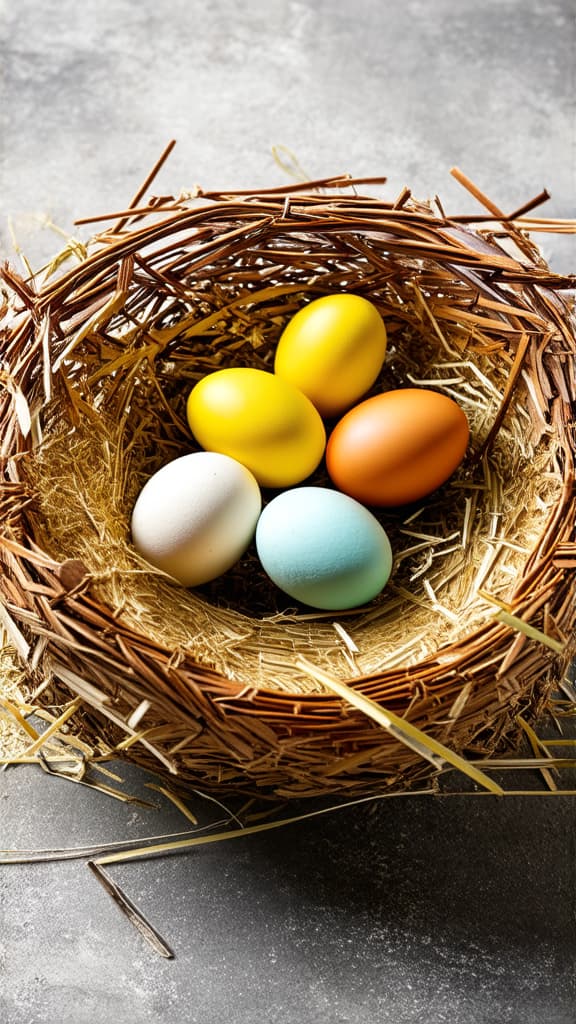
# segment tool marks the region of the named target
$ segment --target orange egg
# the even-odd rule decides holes
[[[424,389],[408,388],[383,393],[367,399],[347,412],[334,428],[326,448],[326,463],[331,479],[338,489],[367,505],[386,507],[402,505],[416,501],[431,493],[449,478],[463,459],[469,442],[469,428],[466,415],[457,403],[445,395]]]

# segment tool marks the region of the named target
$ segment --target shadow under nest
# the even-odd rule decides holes
[[[329,688],[334,678],[453,750],[479,760],[518,741],[519,716],[536,719],[569,661],[574,621],[574,502],[572,475],[575,343],[568,280],[552,273],[519,225],[472,227],[406,195],[394,205],[344,189],[307,191],[304,187],[255,195],[209,194],[169,201],[96,238],[80,262],[33,289],[5,271],[9,294],[3,349],[9,380],[3,396],[3,423],[8,424],[2,509],[8,508],[0,548],[5,570],[1,591],[6,610],[26,639],[31,687],[50,678],[45,700],[81,698],[81,732],[97,750],[120,753],[173,777],[175,784],[272,792],[282,796],[349,795],[409,788],[437,774],[439,764]],[[447,484],[419,505],[376,513],[390,537],[395,559],[391,581],[370,606],[334,615],[294,605],[267,580],[252,548],[226,576],[193,591],[179,587],[144,563],[130,544],[130,511],[145,480],[165,462],[195,449],[183,412],[189,390],[205,373],[235,364],[270,370],[282,327],[296,310],[316,296],[350,290],[372,300],[385,320],[389,338],[386,360],[373,392],[406,386],[430,387],[456,399],[468,416],[472,438],[467,458]],[[307,482],[331,486],[322,466]]]

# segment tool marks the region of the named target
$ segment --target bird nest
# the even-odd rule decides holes
[[[392,203],[371,194],[381,182],[340,178],[257,192],[194,192],[135,200],[129,208],[99,220],[106,226],[85,246],[73,241],[51,266],[25,280],[4,266],[1,322],[0,614],[25,669],[36,706],[63,706],[81,745],[95,757],[122,755],[173,778],[182,788],[233,789],[294,797],[410,791],[436,777],[446,765],[462,769],[478,784],[497,790],[486,769],[492,757],[515,747],[561,682],[573,652],[575,565],[573,461],[576,344],[571,293],[575,279],[552,273],[531,238],[535,231],[569,231],[571,225],[532,216],[543,195],[507,217],[456,172],[488,209],[479,216],[446,217],[439,201],[419,203],[406,188]],[[395,558],[390,583],[370,605],[340,613],[316,612],[281,595],[263,573],[253,547],[224,577],[190,591],[144,562],[130,542],[130,515],[140,488],[161,465],[196,448],[184,415],[188,391],[206,372],[233,365],[272,370],[275,347],[287,319],[313,297],[351,291],[372,300],[386,321],[389,343],[384,369],[373,390],[418,386],[449,394],[466,411],[472,433],[468,454],[457,472],[435,494],[415,505],[376,512],[390,538]],[[309,482],[330,485],[322,465]]]

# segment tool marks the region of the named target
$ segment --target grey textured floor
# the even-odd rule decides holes
[[[574,216],[576,189],[576,28],[574,0],[254,0],[249,4],[227,0],[98,0],[0,0],[0,251],[16,263],[11,232],[36,265],[61,247],[50,221],[69,234],[75,217],[124,207],[170,137],[179,142],[154,191],[201,185],[251,187],[280,184],[287,179],[272,157],[273,145],[291,148],[310,177],[341,172],[388,175],[390,196],[407,183],[421,198],[438,193],[450,213],[478,209],[448,172],[456,163],[504,209],[515,209],[546,186],[553,195],[544,211],[551,216]],[[576,1024],[575,831],[573,798],[446,798],[434,804],[423,797],[352,809],[285,830],[173,857],[118,866],[111,872],[175,948],[173,962],[155,956],[94,880],[83,860],[0,869],[0,1021],[4,1024],[181,1024],[449,1024]],[[25,768],[0,774],[0,847],[20,848],[97,843],[183,829],[183,819],[170,805],[144,811]],[[557,270],[576,270],[576,245],[568,237],[544,240],[544,253]],[[151,796],[140,773],[122,768],[128,790]],[[208,821],[216,810],[199,800],[198,816]]]

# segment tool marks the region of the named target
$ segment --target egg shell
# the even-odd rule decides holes
[[[231,456],[247,467],[262,486],[277,488],[290,486],[303,480],[315,470],[323,457],[326,441],[326,432],[320,415],[308,398],[292,384],[267,371],[246,367],[238,367],[215,371],[202,378],[191,391],[187,403],[187,418],[192,433],[202,447]]]
[[[168,463],[150,477],[140,492],[132,512],[131,529],[134,546],[150,564],[164,571],[186,587],[196,586],[216,578],[232,567],[244,553],[252,540],[262,505],[260,489],[254,477],[247,468],[228,456],[218,453],[198,452],[185,455]]]
[[[392,507],[414,502],[432,493],[450,477],[464,457],[469,441],[469,425],[464,411],[449,396],[425,389],[407,388],[383,393],[370,398],[351,409],[334,427],[327,446],[326,463],[329,474],[336,487],[367,505],[382,507]]]
[[[287,324],[279,340],[275,354],[274,371],[279,376],[295,385],[309,397],[322,416],[331,417],[340,414],[365,394],[376,380],[384,362],[387,344],[387,334],[383,320],[373,303],[358,295],[346,293],[321,297],[312,301],[296,313]]]
[[[339,610],[356,607],[369,602],[383,589],[391,573],[393,557],[387,534],[373,514],[357,501],[337,491],[327,488],[304,486],[285,491],[275,497],[263,510],[256,531],[256,547],[263,568],[275,584],[287,594],[298,601],[318,609]]]

